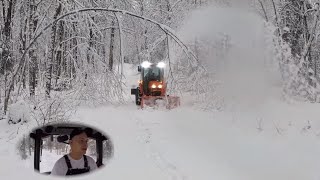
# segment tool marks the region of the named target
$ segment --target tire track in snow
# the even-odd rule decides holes
[[[158,126],[160,122],[154,122],[154,120],[148,119],[148,122],[146,122],[141,118],[136,116],[132,116],[136,122],[137,126],[139,129],[141,134],[138,138],[139,141],[145,145],[148,158],[152,159],[156,166],[158,168],[164,173],[165,173],[169,180],[188,180],[188,179],[179,169],[176,165],[172,163],[168,160],[158,151],[156,147],[152,145],[153,141],[152,140],[152,133],[151,128],[154,128],[154,126]]]

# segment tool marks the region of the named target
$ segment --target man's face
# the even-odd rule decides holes
[[[86,134],[86,132],[85,134],[84,132],[80,134],[75,136],[70,140],[70,144],[71,150],[72,152],[77,153],[84,155],[86,153],[87,147],[88,138]]]

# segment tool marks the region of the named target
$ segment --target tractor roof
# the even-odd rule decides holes
[[[108,138],[100,132],[94,129],[80,124],[66,123],[62,123],[58,124],[52,124],[35,129],[30,133],[30,137],[32,138],[39,137],[43,138],[52,135],[62,135],[60,136],[66,135],[70,135],[71,132],[75,129],[83,129],[87,131],[87,133],[88,137],[93,139],[102,138],[102,140],[107,140]]]

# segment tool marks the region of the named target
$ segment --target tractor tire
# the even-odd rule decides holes
[[[137,86],[136,94],[135,95],[135,99],[136,105],[140,106],[141,104],[141,100],[139,88]]]
[[[136,101],[136,105],[140,106],[141,105],[141,101]]]

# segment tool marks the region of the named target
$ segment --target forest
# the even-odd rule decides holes
[[[128,102],[128,88],[124,84],[124,70],[125,64],[139,65],[144,60],[157,62],[163,61],[170,65],[169,71],[168,82],[171,92],[180,94],[189,93],[202,102],[207,109],[216,109],[221,108],[221,98],[214,93],[217,85],[214,75],[207,68],[203,62],[203,56],[213,49],[220,58],[231,48],[229,35],[225,33],[213,43],[197,37],[192,41],[184,42],[176,32],[182,25],[183,21],[192,11],[207,7],[211,5],[224,8],[241,6],[245,4],[248,9],[263,19],[265,27],[269,30],[273,59],[277,62],[282,78],[283,93],[285,97],[311,102],[320,102],[319,73],[319,44],[318,37],[320,32],[319,25],[319,2],[310,0],[246,0],[242,1],[224,0],[124,0],[120,1],[106,0],[0,0],[0,120],[6,120],[10,124],[23,123],[28,122],[32,117],[40,126],[49,122],[63,121],[67,120],[79,105],[122,104]]]

